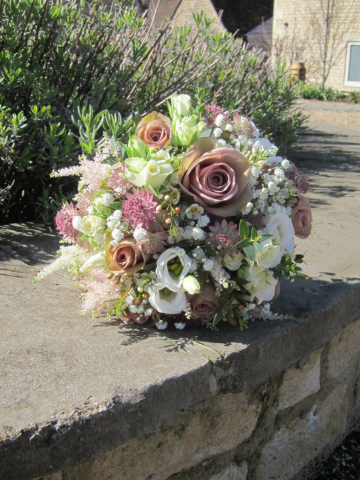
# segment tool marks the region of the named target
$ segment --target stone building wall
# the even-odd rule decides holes
[[[318,49],[310,24],[313,16],[312,11],[320,12],[320,0],[274,0],[274,14],[272,39],[273,47],[272,55],[274,61],[278,59],[285,60],[290,63],[295,60],[304,60],[307,70],[307,77],[308,81],[321,82],[321,69],[316,61],[316,53]],[[341,41],[338,50],[338,58],[328,77],[326,85],[343,91],[358,91],[360,87],[350,87],[345,85],[345,74],[348,42],[360,42],[360,0],[339,0],[338,5],[342,5],[338,15],[338,22],[337,34]]]

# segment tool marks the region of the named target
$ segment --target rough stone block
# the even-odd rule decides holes
[[[198,464],[203,460],[230,450],[249,438],[254,429],[259,415],[257,405],[248,404],[246,396],[241,394],[227,394],[215,399],[210,406],[195,413],[189,413],[188,418],[179,426],[166,430],[158,429],[150,435],[132,439],[125,444],[93,460],[66,469],[63,477],[67,480],[104,480],[120,478],[124,480],[143,480],[151,477],[152,480],[165,480],[171,475],[184,469],[188,469]],[[226,476],[221,478],[247,478]],[[241,472],[245,472],[245,467],[242,467]]]
[[[62,480],[62,473],[60,472],[58,472],[51,475],[49,475],[38,477],[32,480]]]
[[[348,401],[346,395],[346,384],[336,388],[323,400],[316,403],[312,411],[301,418],[297,418],[286,425],[282,425],[274,436],[272,441],[266,445],[261,453],[254,480],[287,480],[291,479],[312,460],[318,456],[325,447],[334,445],[346,432],[346,423],[348,407]]]
[[[326,369],[325,373],[327,378],[335,378],[344,372],[353,358],[360,353],[360,319],[359,319],[348,326],[344,329],[331,340],[329,349]]]
[[[246,480],[248,471],[248,467],[245,461],[240,466],[233,464],[226,468],[224,471],[217,474],[211,477],[210,480]]]
[[[320,364],[321,354],[323,349],[319,349],[311,354],[310,356],[300,361],[297,366],[291,367],[285,371],[283,382],[280,388],[278,399],[278,406],[279,410],[283,410],[296,404],[308,396],[313,394],[320,390]]]

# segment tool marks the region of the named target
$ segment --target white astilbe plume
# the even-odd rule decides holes
[[[81,266],[86,262],[90,255],[89,253],[77,245],[72,245],[68,246],[61,246],[59,251],[60,257],[50,264],[45,267],[40,271],[35,279],[35,281],[42,279],[48,275],[57,271],[63,268],[68,268],[69,272],[76,277],[79,275]]]
[[[211,257],[214,263],[212,270],[208,273],[214,278],[215,282],[216,291],[218,292],[222,290],[224,288],[228,288],[228,283],[230,278],[230,274],[226,271],[216,259],[215,257]]]

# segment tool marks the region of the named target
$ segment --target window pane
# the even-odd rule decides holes
[[[360,82],[360,45],[352,45],[350,48],[350,61],[349,68],[348,81],[359,82]]]

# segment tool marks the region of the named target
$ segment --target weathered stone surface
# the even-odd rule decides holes
[[[360,318],[344,329],[337,335],[333,339],[330,343],[330,346],[328,354],[326,369],[326,374],[327,378],[334,378],[342,374],[342,373],[349,365],[353,357],[359,356],[360,334]]]
[[[246,480],[248,471],[248,467],[246,463],[247,462],[242,462],[240,466],[233,464],[228,467],[222,472],[211,477],[210,480]]]
[[[279,410],[283,410],[294,405],[308,396],[315,393],[320,390],[320,364],[321,354],[323,349],[319,349],[306,358],[299,362],[298,366],[291,367],[285,371],[283,382],[280,388],[278,399],[278,406]]]
[[[324,400],[317,401],[311,412],[302,417],[295,419],[287,425],[283,425],[276,433],[273,439],[263,450],[260,457],[254,480],[290,480],[309,462],[315,458],[327,446],[334,445],[345,433],[348,408],[348,401],[346,395],[346,384],[336,387]]]
[[[245,395],[241,393],[222,395],[213,400],[208,407],[195,413],[189,413],[183,417],[182,424],[167,430],[159,429],[145,437],[134,438],[125,444],[89,462],[67,468],[64,474],[64,480],[103,480],[121,478],[121,480],[144,480],[148,478],[155,480],[165,480],[171,475],[184,469],[188,469],[207,459],[230,450],[248,438],[254,430],[259,413],[257,405],[249,404]],[[227,476],[221,478],[236,478]],[[243,466],[240,471],[245,471]]]
[[[60,472],[47,476],[38,477],[32,480],[62,480],[62,474],[63,473]]]

